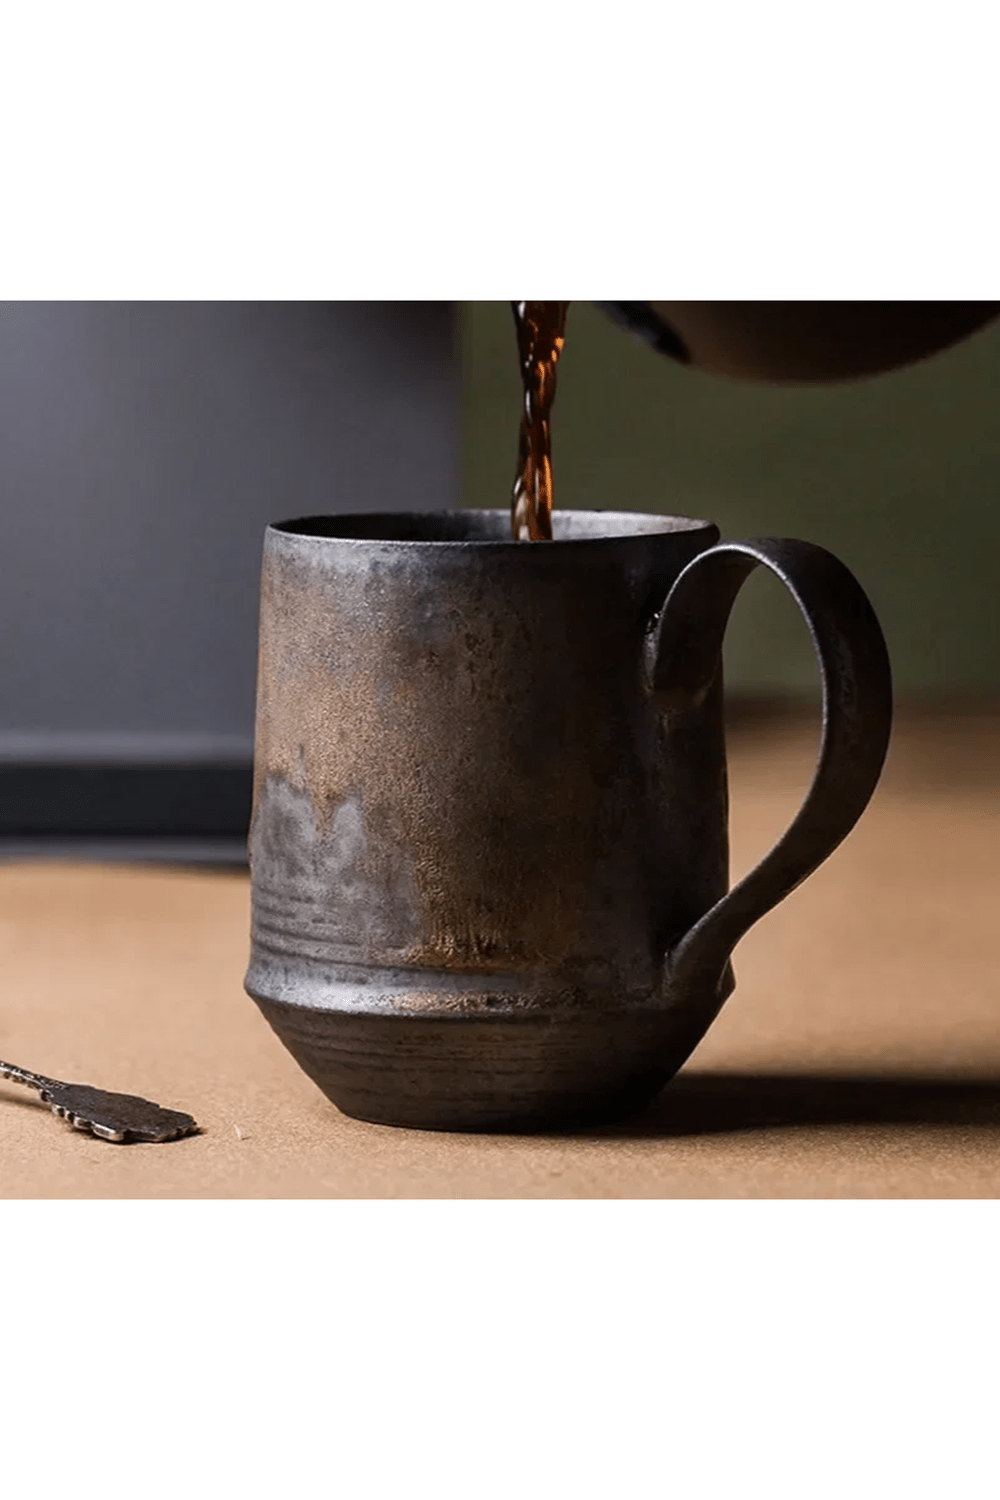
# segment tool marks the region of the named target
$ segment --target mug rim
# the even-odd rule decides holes
[[[297,543],[326,543],[391,546],[422,549],[476,548],[524,550],[525,541],[509,536],[510,509],[468,507],[439,510],[350,512],[296,517],[268,524],[267,535]],[[703,533],[719,536],[717,524],[705,519],[656,512],[582,509],[554,509],[553,516],[555,535],[547,547],[538,548],[529,544],[532,553],[547,553],[552,547],[578,549],[620,542]],[[438,536],[403,536],[390,534],[396,524],[441,529],[466,521],[484,523],[507,535],[466,535]],[[576,535],[558,535],[559,520],[581,529]]]

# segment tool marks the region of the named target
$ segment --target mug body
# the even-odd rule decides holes
[[[302,1067],[343,1111],[369,1120],[435,1128],[517,1129],[606,1117],[634,1107],[661,1087],[691,1046],[692,1011],[672,1005],[663,955],[727,888],[726,787],[720,677],[694,712],[675,717],[653,691],[648,648],[663,601],[682,568],[719,539],[709,522],[645,515],[557,512],[555,543],[512,542],[506,511],[316,518],[269,527],[263,565],[251,855],[252,950],[246,988]],[[713,994],[696,1029],[704,1030],[718,1006]]]

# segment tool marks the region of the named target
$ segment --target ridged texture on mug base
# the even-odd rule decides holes
[[[437,1018],[351,1013],[314,1009],[255,997],[265,1018],[305,1072],[344,1114],[378,1124],[434,1130],[516,1132],[603,1123],[628,1116],[647,1104],[683,1062],[704,1029],[704,1021],[694,1031],[682,1018],[660,1011]]]

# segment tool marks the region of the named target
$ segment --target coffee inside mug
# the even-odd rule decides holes
[[[527,553],[533,550],[511,536],[509,510],[484,509],[431,512],[381,512],[307,517],[274,523],[271,530],[291,536],[336,540],[382,541],[406,543],[495,543]],[[684,532],[717,531],[711,522],[688,517],[633,512],[556,510],[553,516],[553,542],[581,542]]]

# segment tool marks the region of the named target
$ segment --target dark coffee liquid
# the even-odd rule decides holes
[[[517,333],[518,351],[523,387],[523,408],[520,431],[518,466],[510,508],[513,539],[552,540],[552,471],[549,417],[556,390],[556,366],[564,344],[564,329],[569,302],[512,302]]]

